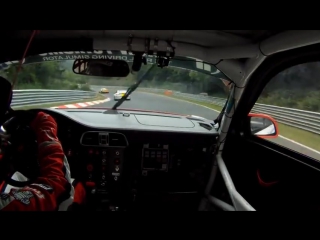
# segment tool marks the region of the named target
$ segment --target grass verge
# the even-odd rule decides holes
[[[13,107],[14,110],[26,110],[36,108],[46,108],[53,107],[57,106],[70,104],[82,102],[87,102],[99,100],[102,100],[106,98],[106,96],[101,94],[97,94],[96,97],[84,99],[82,99],[71,101],[62,102],[48,103],[44,104],[30,105],[18,107]]]
[[[309,147],[318,151],[320,151],[320,135],[315,134],[296,128],[280,123],[278,123],[279,131],[280,135],[281,135],[292,140]],[[204,106],[208,107],[215,110],[220,111],[222,110],[222,107],[212,104],[199,102],[181,97],[171,96],[166,96],[168,97],[182,100],[198,104]],[[163,96],[165,96],[162,94],[158,94]]]

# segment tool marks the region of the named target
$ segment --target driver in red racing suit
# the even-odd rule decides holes
[[[58,210],[63,211],[70,210],[74,205],[83,204],[85,199],[85,190],[83,185],[71,179],[69,165],[65,156],[60,142],[57,136],[57,125],[54,119],[49,115],[40,111],[30,125],[31,128],[35,131],[38,144],[38,151],[40,170],[40,176],[31,184],[22,188],[20,188],[9,186],[4,182],[0,185],[0,211],[54,211]],[[16,172],[12,178],[19,181],[27,179],[20,173]]]

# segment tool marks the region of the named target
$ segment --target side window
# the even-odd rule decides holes
[[[320,161],[320,62],[309,62],[291,67],[277,74],[266,86],[251,112],[268,114],[278,121],[279,129],[279,137],[274,139],[269,139],[266,141],[272,141],[285,147],[301,153]]]

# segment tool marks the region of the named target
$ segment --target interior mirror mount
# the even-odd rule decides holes
[[[273,138],[277,138],[279,134],[278,125],[275,119],[268,115],[264,114],[257,114],[251,113],[248,115],[250,126],[250,128],[251,134],[265,139]]]

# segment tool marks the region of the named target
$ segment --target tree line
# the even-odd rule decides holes
[[[65,66],[65,62],[52,61],[48,62],[45,62],[23,65],[20,71],[17,76],[17,80],[14,89],[48,89],[71,90],[90,90],[90,87],[88,83],[88,77],[80,75],[74,74],[70,68]],[[0,75],[12,82],[16,74],[19,65],[11,65],[10,67],[0,72]]]
[[[284,70],[271,79],[263,91],[258,101],[259,103],[270,104],[280,106],[300,109],[304,110],[320,112],[320,62],[310,62],[294,66]]]

